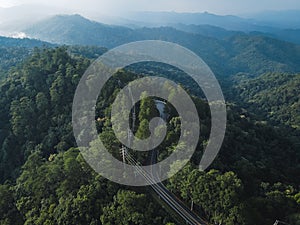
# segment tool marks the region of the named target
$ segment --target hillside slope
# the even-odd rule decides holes
[[[146,40],[161,40],[173,42],[180,44],[192,50],[204,59],[217,75],[221,76],[234,74],[240,72],[250,73],[258,75],[265,72],[274,71],[283,71],[296,72],[300,71],[299,59],[300,57],[300,46],[267,37],[241,34],[230,36],[222,40],[197,34],[180,31],[173,28],[166,27],[133,29],[122,27],[109,26],[88,20],[78,15],[71,16],[56,16],[42,22],[38,23],[25,31],[28,35],[43,40],[63,44],[94,45],[106,47],[110,48],[133,41]]]
[[[81,76],[91,62],[86,58],[70,56],[64,47],[37,51],[22,65],[8,76],[0,87],[0,181],[6,185],[0,185],[0,194],[1,224],[19,225],[32,223],[37,224],[49,222],[49,224],[115,224],[129,224],[138,225],[167,224],[172,221],[165,211],[151,200],[148,189],[133,189],[143,195],[134,192],[129,195],[130,188],[112,183],[95,172],[84,162],[77,149],[72,130],[72,103],[75,90]],[[222,148],[210,171],[204,172],[184,170],[170,180],[171,190],[189,204],[194,200],[196,212],[205,214],[211,224],[227,220],[225,224],[260,225],[271,224],[276,218],[295,224],[299,215],[299,205],[297,201],[299,197],[299,182],[297,175],[299,168],[299,153],[285,129],[275,129],[268,125],[259,123],[246,115],[244,111],[228,104],[228,127]],[[97,123],[101,140],[107,144],[108,151],[114,153],[121,158],[119,150],[120,142],[115,138],[110,121],[110,105],[121,88],[119,84],[125,85],[136,76],[123,70],[108,82],[105,86],[96,108],[97,117],[104,117],[107,121]],[[193,98],[201,120],[201,139],[191,163],[194,167],[200,159],[209,132],[210,120],[208,106],[204,101],[198,98]],[[180,126],[180,118],[175,115],[167,123],[169,128],[166,137],[166,146],[160,152],[169,153],[176,144],[181,131]],[[126,216],[122,217],[118,215],[128,215],[128,210],[131,214],[138,215],[139,220]],[[143,113],[139,113],[138,118],[142,118]]]
[[[14,66],[21,62],[32,52],[33,48],[38,47],[48,47],[55,46],[51,44],[46,42],[26,38],[24,39],[19,39],[3,37],[0,36],[0,79],[4,77],[9,69]]]
[[[48,41],[48,42],[61,44],[76,45],[95,45],[108,47],[112,47],[131,41],[135,40],[134,33],[131,29],[123,27],[115,26],[111,26],[88,20],[79,15],[73,15],[69,16],[65,15],[58,15],[55,16],[37,23],[37,24],[31,26],[23,31],[30,37]]]
[[[235,87],[236,98],[247,108],[252,111],[260,111],[261,118],[266,118],[274,122],[295,128],[300,129],[300,74],[274,73],[268,73],[253,79],[238,78],[238,83]]]

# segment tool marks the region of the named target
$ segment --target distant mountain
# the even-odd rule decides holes
[[[258,22],[252,19],[247,19],[236,16],[230,15],[217,15],[210,13],[206,12],[202,13],[188,13],[166,12],[137,12],[129,15],[128,16],[130,19],[146,23],[147,24],[151,24],[154,26],[168,25],[179,24],[192,25],[190,24],[197,25],[209,25],[214,26],[221,27],[225,29],[237,31],[270,31],[274,28],[270,27],[266,27],[257,23]]]
[[[276,38],[298,44],[300,44],[300,18],[299,20],[300,11],[290,11],[268,12],[249,16],[249,18],[243,18],[229,15],[225,16],[217,15],[205,12],[206,13],[187,13],[165,12],[141,12],[133,13],[128,17],[133,20],[140,21],[137,25],[152,26],[156,27],[163,26],[170,26],[185,31],[220,38],[232,36],[234,32],[257,33],[257,34]]]
[[[55,15],[59,13],[68,13],[68,11],[63,9],[59,9],[55,7],[52,7],[41,4],[24,4],[22,5],[15,6],[8,8],[0,8],[0,35],[11,36],[19,32],[23,29],[25,29],[28,25],[33,24],[52,15]]]
[[[297,44],[300,44],[300,29],[277,29],[273,28],[271,32],[267,32],[253,31],[249,32],[237,31],[227,30],[223,28],[209,25],[193,25],[177,24],[173,24],[172,27],[176,28],[176,29],[191,33],[199,34],[210,37],[221,39],[228,38],[233,36],[238,35],[248,34],[254,36],[264,36],[286,41]]]
[[[223,28],[215,26],[209,25],[196,25],[190,24],[192,25],[180,24],[173,24],[172,27],[176,28],[176,29],[190,33],[201,34],[201,35],[215,38],[222,39],[231,37],[235,35],[242,34],[246,34],[240,31],[233,31],[227,30]]]
[[[237,35],[245,35],[247,34],[253,36],[262,36],[269,37],[289,42],[297,44],[300,44],[300,29],[272,29],[272,32],[268,32],[252,31],[248,32],[238,31],[227,30],[223,28],[215,26],[209,25],[198,25],[190,24],[192,25],[180,24],[172,24],[170,26],[182,31],[184,31],[190,33],[199,34],[205,36],[219,39],[223,39],[231,37]]]
[[[300,71],[300,64],[298,59],[300,58],[300,46],[267,37],[252,35],[248,35],[238,32],[231,32],[212,27],[206,27],[207,32],[202,32],[203,35],[181,31],[170,27],[132,29],[124,27],[107,25],[88,20],[78,15],[66,16],[68,15],[62,15],[53,17],[36,24],[30,28],[24,31],[28,35],[35,38],[61,44],[84,45],[93,45],[106,47],[110,48],[133,41],[146,40],[163,40],[178,43],[192,50],[202,57],[213,69],[219,75],[228,75],[242,72],[254,74],[258,75],[265,72],[274,71],[288,71],[295,72]],[[213,32],[215,36],[222,36],[222,40],[210,37]]]
[[[250,32],[250,34],[261,35],[270,37],[278,39],[287,41],[292,43],[299,44],[300,44],[300,29],[283,29],[285,30],[277,29],[279,30],[275,30],[271,33],[254,32]]]
[[[263,73],[268,72],[274,71],[276,72],[280,71],[285,72],[292,71],[296,72],[300,71],[300,65],[299,61],[300,55],[300,46],[290,43],[267,37],[261,36],[241,35],[232,37],[227,40],[227,51],[233,54],[229,61],[229,65],[242,71],[246,71],[253,75],[259,75]]]
[[[279,27],[283,29],[300,29],[300,10],[284,10],[282,11],[267,11],[250,15],[247,17],[252,18],[253,18],[259,23],[263,24],[267,26]]]
[[[208,12],[200,13],[153,12],[140,12],[132,13],[118,17],[100,15],[95,12],[84,12],[84,15],[99,22],[104,22],[132,28],[170,26],[188,32],[196,33],[212,37],[221,38],[231,36],[231,31],[244,32],[258,32],[262,35],[268,36],[295,43],[300,44],[300,29],[299,14],[297,10],[293,11],[268,12],[250,15],[246,18],[229,15],[216,15]],[[39,36],[35,31],[35,24],[57,14],[70,14],[72,11],[65,9],[53,7],[41,4],[25,4],[8,8],[0,8],[0,36],[19,37],[26,37],[25,33],[21,31],[25,30],[33,34],[31,37]],[[80,42],[81,34],[72,37],[79,40],[70,43],[68,39],[55,40],[52,36],[51,30],[47,30],[47,25],[44,32],[48,31],[48,37],[47,41],[51,42],[72,44]],[[129,41],[133,39],[131,32],[127,30],[119,30],[125,40]],[[63,29],[61,31],[65,33],[72,29],[73,23],[71,23],[67,30]],[[106,39],[109,39],[111,31],[107,28]],[[216,30],[218,27],[225,30]],[[128,32],[126,38],[124,33]],[[61,26],[59,23],[55,26]],[[94,45],[98,43],[93,42]]]
[[[113,26],[102,24],[97,22],[91,21],[79,15],[58,15],[37,23],[24,30],[27,35],[31,37],[47,41],[53,43],[73,45],[98,45],[108,47],[112,47],[128,42],[136,40],[136,38],[134,35],[134,31],[128,28],[117,26]]]

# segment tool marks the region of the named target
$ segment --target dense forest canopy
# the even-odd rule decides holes
[[[300,74],[280,73],[267,73],[255,78],[249,79],[241,74],[234,77],[235,86],[233,91],[235,94],[236,100],[239,101],[252,111],[256,110],[260,110],[261,118],[266,118],[276,123],[292,127],[298,129],[300,128]]]
[[[90,64],[109,49],[131,41],[150,40],[162,40],[179,44],[195,52],[209,65],[219,80],[226,98],[227,114],[227,130],[221,150],[214,162],[206,171],[198,171],[198,165],[209,138],[211,125],[210,109],[203,93],[188,75],[174,67],[161,63],[151,62],[135,64],[119,70],[105,85],[98,99],[95,109],[95,122],[99,138],[114,157],[122,162],[123,156],[120,152],[121,145],[112,128],[111,107],[119,91],[135,79],[147,76],[161,76],[179,83],[190,95],[197,109],[200,120],[200,137],[196,150],[191,159],[176,175],[163,182],[164,186],[196,214],[209,224],[222,225],[267,225],[279,220],[292,225],[300,225],[300,129],[300,45],[283,41],[297,37],[298,30],[267,34],[259,32],[245,33],[204,25],[173,24],[172,27],[133,28],[106,25],[88,20],[78,15],[61,15],[47,19],[28,28],[25,32],[31,36],[43,40],[6,38],[0,36],[0,225],[38,224],[127,225],[156,224],[177,225],[187,223],[149,187],[132,187],[116,184],[96,173],[85,161],[76,145],[72,125],[72,104],[75,90],[82,76]],[[188,148],[187,143],[177,143],[181,132],[181,117],[171,103],[166,100],[164,111],[166,115],[166,137],[155,151],[156,161],[161,161],[174,152],[177,145],[183,150]],[[160,115],[156,105],[157,97],[146,97],[138,102],[129,116],[132,132],[142,140],[150,136],[149,124],[152,118]],[[127,150],[140,165],[149,165],[154,154]],[[168,167],[170,173],[178,168],[183,162],[177,160]],[[97,151],[97,142],[91,142],[91,149]],[[291,32],[296,34],[292,37],[281,37]],[[118,117],[122,115],[122,103],[120,105]],[[167,82],[162,86],[169,88]],[[160,135],[159,127],[155,132]],[[169,99],[174,95],[170,92]]]
[[[1,162],[0,175],[2,185],[0,185],[0,224],[155,224],[181,224],[180,219],[171,218],[170,209],[160,206],[156,200],[152,199],[148,188],[133,188],[117,185],[96,174],[84,161],[76,148],[71,122],[71,109],[74,92],[80,78],[92,60],[85,57],[93,58],[105,51],[104,49],[59,47],[52,49],[35,49],[32,55],[20,65],[10,70],[0,88],[1,122],[0,139],[1,145],[0,158]],[[287,221],[292,224],[299,224],[299,147],[288,129],[277,129],[252,117],[250,112],[228,102],[228,128],[223,146],[219,155],[207,172],[199,172],[197,167],[209,134],[210,122],[210,115],[207,103],[194,95],[193,100],[197,107],[201,120],[201,136],[198,148],[189,164],[180,172],[166,182],[167,187],[187,204],[193,202],[195,212],[213,224],[271,224],[277,219]],[[99,99],[96,112],[98,117],[106,119],[97,121],[97,127],[101,132],[100,137],[120,160],[119,148],[120,144],[116,139],[112,131],[110,119],[110,106],[121,87],[132,80],[143,75],[133,72],[144,69],[141,64],[132,69],[119,71],[107,84]],[[160,150],[160,160],[172,152],[180,131],[180,119],[175,111],[169,106],[168,134]],[[137,136],[147,137],[147,123],[157,112],[150,113],[145,106],[153,104],[151,99],[146,99],[139,104]],[[266,75],[256,79],[273,79],[279,96],[286,85],[296,92],[298,76],[287,76],[281,79],[276,75]],[[251,80],[239,85],[250,85],[247,89],[251,94],[251,88],[257,86],[257,80]],[[258,104],[264,109],[264,98],[259,98]],[[260,89],[267,92],[269,80]],[[164,72],[162,67],[157,66],[157,74]],[[146,157],[137,155],[141,162]],[[277,110],[275,115],[280,115],[283,111]],[[274,95],[272,87],[269,95]]]

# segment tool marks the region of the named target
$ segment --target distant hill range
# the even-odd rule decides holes
[[[101,46],[110,48],[133,41],[146,40],[150,39],[155,40],[161,40],[173,42],[180,44],[190,49],[195,52],[205,60],[213,69],[218,75],[234,74],[240,72],[255,74],[259,74],[272,71],[285,71],[296,72],[300,70],[300,65],[299,61],[300,55],[300,46],[271,38],[258,34],[246,34],[242,32],[230,31],[221,28],[205,25],[206,26],[189,25],[177,25],[177,29],[171,27],[143,28],[131,28],[119,26],[112,26],[89,20],[79,15],[58,15],[42,21],[34,25],[23,31],[30,37],[53,43],[72,45],[90,45]]]
[[[30,37],[54,43],[62,44],[75,45],[98,45],[108,47],[112,47],[128,42],[133,41],[137,39],[133,30],[126,27],[116,26],[112,26],[92,21],[85,18],[79,15],[58,15],[50,18],[37,23],[24,30],[23,32]]]
[[[132,13],[127,17],[132,19],[131,24],[137,24],[141,26],[170,26],[189,31],[203,33],[203,30],[207,31],[207,25],[221,28],[232,31],[240,31],[248,33],[257,32],[261,35],[268,36],[299,44],[300,44],[300,18],[299,20],[300,10],[288,10],[286,11],[271,11],[249,15],[249,18],[245,18],[229,15],[216,15],[208,12],[200,13],[188,13],[166,12],[140,12]]]
[[[241,17],[230,15],[218,15],[206,12],[202,13],[189,13],[167,12],[137,12],[128,14],[126,18],[130,18],[133,21],[138,21],[142,24],[147,25],[166,25],[179,23],[189,25],[209,25],[216,26],[231,30],[242,31],[265,31],[270,30],[274,28],[287,29],[300,29],[299,10],[289,10],[287,11],[271,11],[265,12],[249,15],[246,17]]]
[[[1,48],[6,47],[13,47],[26,48],[43,47],[43,46],[47,47],[51,47],[55,46],[55,44],[51,44],[47,42],[39,40],[26,38],[21,38],[23,39],[17,38],[12,38],[4,37],[0,36],[0,46]]]
[[[111,24],[133,28],[169,26],[188,32],[197,33],[207,36],[222,37],[226,37],[233,32],[241,32],[258,34],[295,43],[300,45],[300,22],[299,18],[300,10],[287,10],[285,11],[270,11],[244,16],[245,17],[229,15],[218,15],[206,12],[200,13],[155,12],[139,12],[129,13],[117,16],[105,16],[101,15],[97,12],[85,12],[84,16],[93,20],[104,23]],[[72,11],[64,9],[47,6],[40,3],[38,4],[25,4],[9,8],[0,8],[0,35],[19,37],[24,37],[22,30],[26,30],[37,22],[45,20],[52,16],[59,14],[71,14]]]

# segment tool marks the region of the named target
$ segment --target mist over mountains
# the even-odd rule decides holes
[[[51,17],[22,31],[30,37],[57,44],[101,46],[111,48],[133,41],[148,40],[162,40],[177,43],[186,47],[192,50],[202,57],[216,72],[223,75],[243,72],[255,74],[259,74],[268,71],[299,71],[298,59],[300,56],[300,46],[290,43],[261,35],[249,35],[243,32],[229,31],[221,28],[205,25],[196,25],[192,26],[184,25],[178,26],[177,29],[172,27],[132,28],[108,25],[89,20],[79,15],[73,15],[71,16],[63,15]]]
[[[299,44],[300,42],[300,27],[299,10],[289,10],[287,11],[270,11],[244,16],[243,17],[231,15],[218,15],[207,12],[199,13],[156,12],[134,12],[122,14],[118,16],[107,16],[91,11],[84,11],[79,13],[84,17],[94,21],[107,24],[123,26],[132,28],[153,27],[170,26],[187,32],[198,33],[208,32],[207,28],[211,26],[231,31],[250,33],[253,32],[259,32],[259,34],[285,40]],[[29,5],[22,5],[9,8],[0,8],[0,35],[6,36],[25,37],[23,30],[27,30],[36,24],[46,20],[55,15],[74,14],[73,10],[46,6],[42,4],[31,4]],[[221,36],[229,36],[222,33]]]

